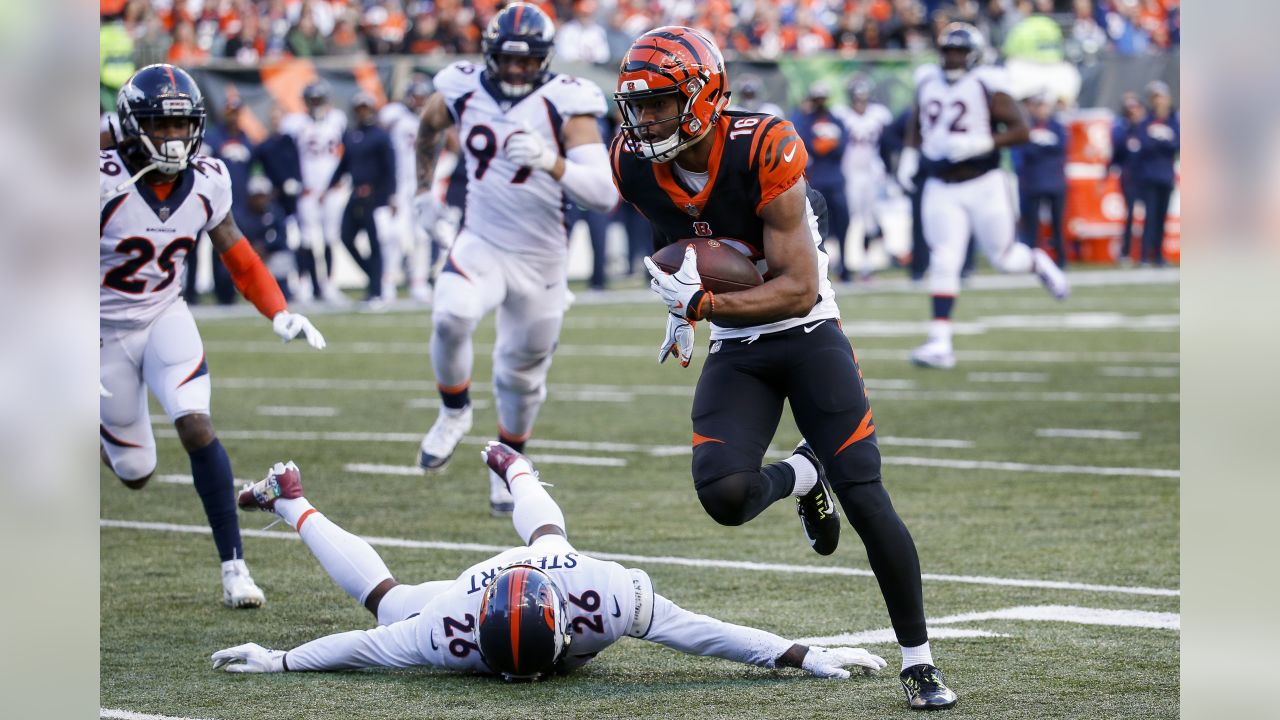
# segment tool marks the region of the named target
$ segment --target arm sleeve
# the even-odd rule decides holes
[[[662,596],[654,594],[654,615],[651,630],[642,638],[688,654],[721,658],[772,669],[777,661],[794,643],[767,631],[736,625],[685,610]]]
[[[322,671],[385,667],[403,668],[432,664],[420,650],[417,641],[417,617],[370,629],[333,634],[306,643],[287,652],[284,661],[287,671]]]
[[[592,143],[571,148],[567,152],[564,161],[564,172],[560,180],[562,186],[572,199],[588,209],[600,212],[609,212],[617,205],[619,194],[612,177],[608,152],[603,143]]]
[[[804,143],[790,122],[782,121],[771,125],[764,130],[765,135],[753,154],[753,160],[760,183],[760,199],[754,210],[757,214],[769,203],[803,178],[809,155]]]

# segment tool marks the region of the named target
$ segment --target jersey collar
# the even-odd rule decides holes
[[[155,215],[162,223],[166,223],[183,203],[190,193],[194,185],[194,169],[190,165],[180,172],[173,188],[164,200],[159,199],[144,178],[135,183],[139,196],[147,203]]]
[[[653,170],[656,180],[674,205],[695,218],[700,216],[709,198],[716,181],[726,141],[728,121],[723,115],[718,121],[714,130],[713,145],[708,161],[708,177],[706,185],[695,195],[690,195],[676,179],[672,165],[676,160],[667,163],[653,164]]]

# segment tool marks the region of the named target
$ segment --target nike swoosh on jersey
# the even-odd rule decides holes
[[[796,151],[796,147],[794,145],[789,152],[783,154],[783,159],[788,162],[790,162],[794,156]]]
[[[823,320],[810,326],[803,327],[803,331],[807,334],[811,333],[813,331],[821,325],[827,321]]]
[[[434,640],[434,629],[430,631],[429,640],[433,651],[439,649],[437,645]]]
[[[612,599],[614,600],[615,608],[612,614],[613,617],[620,617],[621,614],[620,607],[617,597],[616,596]]]

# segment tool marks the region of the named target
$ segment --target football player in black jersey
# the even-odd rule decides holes
[[[695,250],[687,250],[682,268],[670,275],[646,259],[656,290],[670,310],[659,360],[674,356],[686,367],[691,356],[696,320],[710,321],[712,343],[693,403],[693,478],[699,499],[711,518],[724,525],[743,525],[777,500],[795,495],[806,536],[815,550],[824,556],[835,551],[840,529],[831,489],[864,543],[903,653],[902,685],[912,709],[950,708],[957,701],[931,657],[924,614],[919,563],[914,543],[881,483],[881,462],[867,392],[850,345],[841,328],[821,243],[826,207],[804,178],[808,151],[790,123],[767,114],[730,112],[723,58],[713,42],[696,29],[663,26],[638,37],[622,61],[616,94],[624,124],[610,151],[614,179],[622,196],[650,220],[655,232],[655,249],[684,238],[713,237],[736,248],[756,262],[766,281],[752,289],[714,294],[701,286]],[[761,466],[780,419],[784,401],[788,401],[805,440],[788,459]]]

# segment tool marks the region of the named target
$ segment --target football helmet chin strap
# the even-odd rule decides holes
[[[171,140],[162,142],[158,150],[147,134],[141,134],[139,138],[152,161],[115,188],[115,192],[121,192],[137,182],[143,176],[154,169],[168,175],[174,175],[186,168],[189,163],[189,152],[193,141]]]

